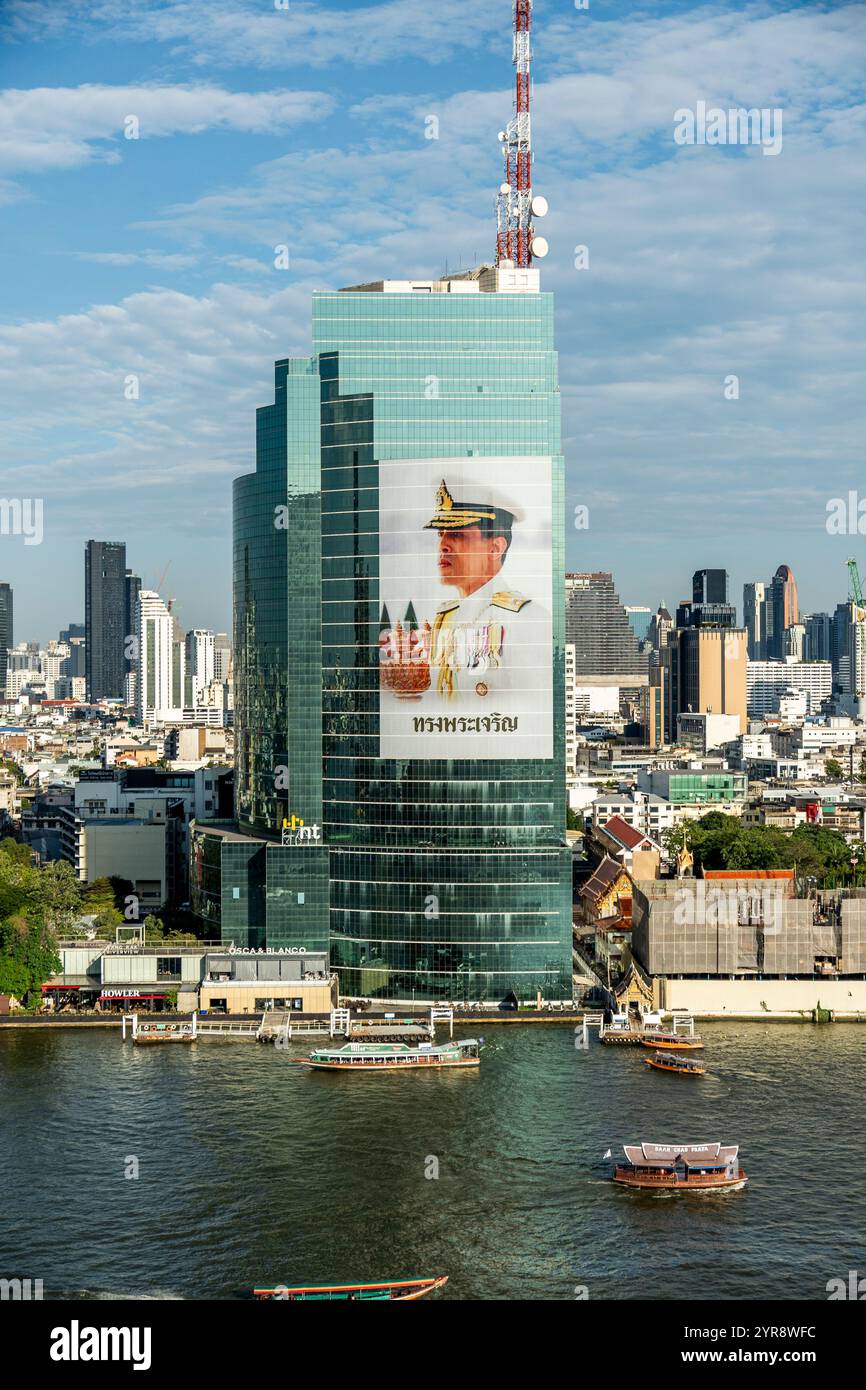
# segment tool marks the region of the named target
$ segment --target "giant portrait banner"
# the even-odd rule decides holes
[[[552,460],[547,456],[379,461],[380,593],[379,669],[381,758],[550,759],[553,754],[552,545]]]

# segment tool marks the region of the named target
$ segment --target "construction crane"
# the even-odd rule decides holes
[[[547,239],[535,234],[531,219],[546,215],[549,205],[544,197],[532,195],[531,96],[531,32],[533,0],[514,0],[513,32],[513,59],[516,69],[516,92],[514,114],[506,129],[498,134],[503,147],[505,179],[500,188],[497,203],[497,266],[507,263],[520,268],[530,268],[533,257],[542,258],[548,254]]]
[[[864,643],[863,625],[866,620],[866,611],[857,561],[850,557],[847,562],[850,584],[854,599],[853,623],[859,628],[859,639],[855,644],[855,650],[851,651],[851,645],[849,641],[849,677],[857,700],[863,699],[866,695],[860,677],[862,666],[861,654]]]
[[[863,597],[857,561],[853,558],[849,558],[847,564],[852,591],[855,601],[859,607],[863,608]]]

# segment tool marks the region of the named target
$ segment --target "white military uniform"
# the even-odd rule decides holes
[[[515,692],[532,688],[531,667],[544,657],[544,634],[535,630],[545,626],[547,616],[540,606],[509,586],[501,572],[464,599],[456,595],[439,606],[433,626],[431,640],[431,689],[446,699],[469,695],[482,698],[501,692]]]

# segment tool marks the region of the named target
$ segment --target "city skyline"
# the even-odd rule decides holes
[[[17,589],[16,628],[43,640],[70,620],[67,599],[86,536],[136,536],[143,582],[150,585],[174,556],[172,584],[188,620],[221,630],[229,625],[229,482],[251,466],[251,409],[264,403],[272,358],[309,352],[306,309],[312,289],[334,289],[385,274],[427,275],[492,258],[500,152],[492,135],[508,102],[509,5],[502,0],[428,10],[414,0],[266,11],[243,0],[220,0],[203,27],[188,4],[126,6],[103,0],[95,29],[84,6],[7,5],[1,116],[16,122],[2,181],[12,266],[0,342],[11,424],[5,490],[46,502],[42,546],[2,536],[0,577]],[[567,570],[611,570],[624,603],[675,606],[699,565],[724,565],[738,603],[759,543],[796,572],[806,611],[830,611],[846,592],[845,562],[860,537],[827,533],[827,506],[856,483],[860,386],[858,292],[848,278],[858,252],[850,193],[863,169],[856,43],[864,5],[661,3],[651,17],[596,0],[587,12],[537,5],[534,37],[542,75],[533,92],[539,187],[551,204],[542,285],[557,295],[567,476]],[[782,110],[785,142],[775,158],[755,148],[684,147],[674,140],[674,112],[702,101]],[[589,508],[588,530],[570,527],[574,506]],[[725,399],[724,382],[738,375],[740,399]],[[580,246],[588,247],[589,269],[574,268]],[[288,248],[288,269],[275,266],[280,245]],[[817,189],[825,216],[810,213]]]

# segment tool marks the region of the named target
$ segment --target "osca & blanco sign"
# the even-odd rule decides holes
[[[245,948],[231,947],[228,952],[229,954],[260,955],[273,955],[277,954],[296,955],[307,953],[307,948],[303,947],[261,948]]]

